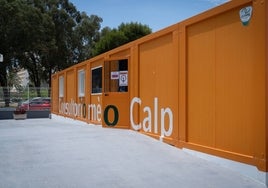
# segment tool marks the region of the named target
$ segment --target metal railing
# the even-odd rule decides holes
[[[50,97],[50,88],[48,87],[39,87],[41,88],[33,87],[23,87],[19,88],[11,87],[0,87],[0,109],[7,108],[15,108],[22,104],[24,102],[28,100],[29,101],[35,98],[36,97]]]

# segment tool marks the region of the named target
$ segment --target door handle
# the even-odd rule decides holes
[[[105,96],[109,96],[109,94],[107,93],[104,94]]]

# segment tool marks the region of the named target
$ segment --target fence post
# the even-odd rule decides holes
[[[29,83],[27,84],[28,88],[28,94],[27,92],[28,97],[27,95],[28,101],[28,109],[29,111],[29,106],[30,102],[29,95],[30,95],[29,92]]]

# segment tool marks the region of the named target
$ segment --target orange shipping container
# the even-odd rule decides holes
[[[52,75],[52,113],[63,116],[101,125],[105,127],[133,129],[178,147],[190,149],[255,166],[261,171],[268,172],[267,160],[268,100],[267,90],[268,86],[268,60],[267,56],[268,34],[268,5],[267,0],[234,0],[208,11],[105,53]]]

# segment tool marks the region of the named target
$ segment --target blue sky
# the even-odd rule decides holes
[[[104,20],[101,24],[102,28],[107,26],[111,28],[117,28],[122,22],[125,23],[136,22],[147,25],[151,28],[154,32],[164,28],[188,18],[202,12],[224,3],[229,0],[140,0],[75,0],[70,0],[76,7],[79,11],[83,11],[90,15],[94,14],[102,18]]]

